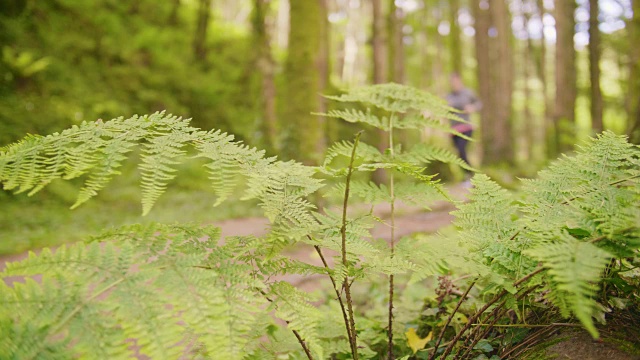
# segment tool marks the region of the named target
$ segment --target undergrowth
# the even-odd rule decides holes
[[[383,152],[356,139],[331,146],[322,165],[313,167],[266,157],[263,152],[234,141],[232,136],[218,131],[204,131],[191,127],[188,121],[161,113],[133,118],[83,124],[48,136],[29,136],[0,150],[0,181],[5,189],[33,195],[55,180],[83,179],[74,209],[102,191],[119,172],[125,160],[139,148],[142,213],[149,214],[176,175],[176,167],[188,153],[203,160],[218,205],[229,203],[239,191],[243,200],[255,201],[271,224],[266,235],[220,237],[219,228],[197,224],[142,224],[113,229],[86,241],[31,255],[27,260],[6,264],[0,291],[0,330],[0,358],[121,358],[140,354],[154,358],[203,358],[256,359],[285,357],[300,358],[390,358],[490,358],[515,356],[534,334],[561,326],[581,326],[598,338],[597,321],[606,321],[606,312],[615,307],[638,307],[638,277],[640,162],[638,148],[608,131],[587,142],[574,156],[560,158],[534,180],[524,180],[521,193],[515,196],[484,175],[475,175],[468,203],[458,203],[454,232],[397,239],[394,233],[395,204],[399,200],[426,206],[435,199],[451,200],[442,185],[424,170],[425,164],[436,160],[467,166],[451,153],[423,144],[407,150],[394,143],[394,130],[430,127],[452,132],[438,120],[457,117],[439,99],[416,89],[390,84],[355,89],[335,99],[345,106],[324,115],[364,123],[388,132],[390,147]],[[324,276],[331,291],[321,300],[279,279],[288,274]],[[350,198],[357,195],[369,203],[389,203],[391,216],[388,222],[369,213],[353,216],[349,210]],[[295,243],[308,244],[322,261],[319,266],[289,257],[283,250]],[[308,199],[319,193],[343,197],[341,210],[319,209]],[[382,168],[388,173],[387,183],[377,184],[355,179],[354,174],[371,172]],[[389,226],[390,242],[372,238],[370,230],[379,221]],[[366,105],[367,111],[352,110],[351,104]]]

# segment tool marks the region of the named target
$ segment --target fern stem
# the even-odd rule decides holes
[[[473,288],[477,280],[477,277],[469,286],[458,302],[445,323],[442,329],[434,346],[434,352],[430,355],[429,360],[434,360],[439,346],[444,336],[446,328],[447,328],[455,315],[459,309],[462,303],[466,298],[471,289]]]
[[[511,328],[541,328],[557,326],[558,327],[582,327],[582,325],[573,323],[562,323],[540,324],[493,324],[476,323],[471,326],[483,327],[488,326],[496,327]]]
[[[393,360],[393,309],[394,287],[394,274],[389,274],[389,295],[388,318],[388,360]],[[394,180],[394,172],[392,168],[389,171],[390,205],[391,228],[390,245],[391,257],[393,258],[395,250],[395,203]],[[393,122],[394,114],[389,115],[389,148],[391,160],[393,161],[395,154],[394,154],[393,131]]]
[[[328,273],[329,277],[333,286],[338,301],[341,309],[350,345],[354,343],[354,337],[351,331],[349,320],[345,306],[338,288],[334,278],[329,271]],[[325,259],[320,247],[317,245],[313,245],[320,258],[324,266],[328,270],[330,270],[329,266]],[[357,349],[351,348],[352,352]],[[308,236],[310,239],[312,237]]]
[[[314,360],[312,355],[307,345],[304,340],[296,330],[292,329],[291,329],[293,334],[297,339],[304,351],[306,355],[309,360]],[[271,303],[275,302],[269,297],[267,293],[260,289],[257,289],[259,293],[261,293],[265,298],[265,299]],[[287,325],[290,323],[288,320],[283,319]]]
[[[504,307],[506,300],[500,306],[496,307],[483,323],[485,322],[493,316],[493,320],[485,329],[482,333],[475,331],[484,328],[482,327],[476,327],[472,332],[469,337],[470,339],[473,338],[473,340],[469,346],[464,351],[461,358],[463,358],[472,351],[474,347],[479,341],[487,336],[493,327],[506,313],[509,309]],[[520,294],[516,298],[516,302],[521,300],[527,295],[536,289],[539,286],[537,285],[526,290]],[[459,349],[462,350],[463,348]]]
[[[352,151],[346,179],[345,190],[343,205],[341,233],[342,246],[341,249],[342,263],[347,273],[343,282],[343,286],[345,293],[349,318],[349,324],[351,336],[350,343],[352,354],[354,360],[358,360],[357,345],[357,340],[353,307],[350,288],[351,286],[349,282],[346,243],[347,212],[350,189],[351,179],[353,171],[356,153],[356,151],[362,131],[361,131],[356,134]]]
[[[296,330],[292,330],[293,333],[301,345],[306,355],[309,360],[313,360],[313,357],[308,347],[304,341]]]
[[[100,290],[90,297],[85,301],[79,304],[66,316],[59,322],[56,326],[52,327],[45,339],[57,333],[86,305],[91,301],[123,282],[126,278],[122,277]],[[29,359],[33,359],[37,357],[42,346],[46,345],[46,342],[42,342],[37,349]]]
[[[467,323],[458,333],[450,343],[445,350],[441,358],[444,359],[449,355],[455,345],[460,339],[465,332],[469,330],[472,325],[487,309],[498,301],[504,296],[508,293],[504,288],[502,291],[473,315],[469,318]],[[522,278],[514,282],[513,286],[516,287],[525,282],[545,269],[541,267],[536,270]]]

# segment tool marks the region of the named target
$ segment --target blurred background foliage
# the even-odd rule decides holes
[[[471,119],[477,125],[470,151],[472,164],[507,186],[518,176],[530,176],[561,152],[571,151],[574,144],[603,129],[629,134],[634,143],[640,142],[640,24],[640,0],[130,0],[0,0],[0,147],[23,137],[26,133],[47,134],[77,123],[163,110],[192,119],[196,127],[225,130],[251,145],[266,149],[269,153],[314,164],[331,142],[352,138],[358,127],[308,114],[327,111],[330,105],[319,94],[335,94],[346,88],[371,83],[394,82],[416,86],[443,97],[449,92],[449,73],[459,72],[468,87],[477,92],[485,107]],[[59,242],[69,233],[75,240],[94,226],[139,221],[136,193],[136,174],[131,171],[91,204],[72,213],[66,211],[78,189],[58,183],[37,199],[18,198],[0,190],[0,254]],[[165,219],[213,219],[252,214],[252,204],[244,204],[224,215],[209,208],[209,198],[201,194],[209,185],[194,163],[169,194],[166,209],[158,205],[155,216]],[[396,142],[406,146],[424,141],[451,148],[450,138],[443,133],[422,131],[417,133],[399,132]],[[459,169],[432,163],[429,170],[446,179],[461,179]],[[53,239],[46,230],[52,221],[76,229]],[[385,148],[384,139],[375,131],[368,131],[361,140]]]

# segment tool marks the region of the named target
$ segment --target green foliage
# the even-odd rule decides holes
[[[128,357],[138,353],[154,358],[267,358],[281,355],[346,358],[353,355],[350,333],[355,333],[359,358],[378,358],[390,348],[397,356],[412,355],[404,334],[411,326],[434,334],[423,346],[431,350],[442,333],[449,353],[455,346],[460,357],[496,355],[497,347],[478,326],[470,330],[471,322],[510,322],[505,311],[513,310],[521,322],[539,309],[559,309],[560,316],[577,318],[593,335],[598,334],[592,319],[599,316],[604,271],[608,271],[609,287],[637,297],[637,285],[627,280],[637,267],[640,242],[637,225],[640,216],[640,151],[622,138],[607,132],[588,142],[575,156],[557,160],[535,180],[527,180],[520,194],[514,196],[483,175],[475,176],[469,201],[455,211],[457,232],[403,238],[392,247],[371,237],[373,225],[382,220],[370,214],[352,216],[347,212],[320,211],[307,199],[334,181],[331,192],[358,195],[370,203],[403,200],[426,206],[431,199],[448,197],[441,184],[424,174],[423,163],[435,157],[457,163],[453,156],[425,145],[405,153],[393,145],[385,152],[364,144],[344,142],[332,146],[322,166],[312,167],[265,157],[263,152],[234,141],[232,136],[218,131],[203,131],[190,126],[187,120],[159,113],[148,116],[87,123],[47,136],[30,136],[0,150],[0,182],[7,189],[34,194],[56,179],[85,179],[76,206],[96,195],[118,174],[125,160],[139,147],[143,212],[148,213],[176,174],[177,165],[187,154],[202,158],[219,203],[242,189],[245,199],[255,199],[272,224],[263,237],[228,237],[219,242],[219,229],[194,225],[138,225],[115,229],[87,242],[33,254],[25,261],[9,264],[0,275],[4,281],[0,290],[0,330],[10,336],[0,339],[0,358]],[[429,102],[419,93],[391,84],[357,91],[342,98],[378,101],[384,109],[409,111]],[[329,276],[332,296],[323,302],[283,281],[282,275]],[[283,249],[300,241],[312,246],[325,263],[321,268],[289,257]],[[401,182],[379,185],[352,179],[353,172],[367,172],[384,168]],[[473,300],[459,308],[454,300],[473,278]],[[382,278],[396,277],[396,292],[392,299]],[[398,114],[388,114],[389,131],[406,119]],[[389,299],[394,300],[394,328],[387,327]],[[469,330],[466,347],[451,338]],[[422,287],[439,276],[437,290]],[[474,314],[483,307],[495,315]],[[350,164],[346,169],[339,163],[346,157]],[[446,280],[451,274],[467,280]],[[447,111],[430,103],[436,113]],[[423,358],[430,350],[416,352]],[[390,329],[394,342],[387,343]],[[353,318],[355,326],[344,325]]]

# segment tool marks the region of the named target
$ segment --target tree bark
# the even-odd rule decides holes
[[[547,79],[547,53],[546,36],[544,32],[544,27],[541,31],[540,50],[539,55],[536,59],[536,67],[539,78],[541,82],[544,99],[544,119],[542,131],[542,136],[545,142],[545,153],[550,158],[555,156],[555,136],[552,113],[553,106],[551,97],[549,93],[550,88]],[[543,0],[536,0],[537,9],[541,19],[543,19],[546,13],[544,6]]]
[[[310,165],[318,164],[324,151],[325,143],[324,119],[311,113],[323,111],[321,96],[324,90],[323,85],[327,82],[324,78],[327,64],[326,53],[323,49],[328,33],[325,28],[326,24],[326,9],[325,0],[290,1],[290,11],[289,46],[287,58],[285,64],[285,86],[283,120],[286,133],[283,151],[285,155]]]
[[[556,26],[556,32],[555,81],[556,91],[554,111],[555,143],[555,148],[552,152],[554,155],[571,150],[575,141],[575,108],[577,92],[576,79],[576,52],[574,46],[575,23],[574,14],[576,8],[576,4],[574,0],[564,0],[555,2],[556,10],[555,16]]]
[[[373,70],[372,79],[374,84],[380,84],[385,82],[385,49],[384,26],[384,16],[382,10],[382,5],[381,0],[371,0],[372,8],[372,44]],[[377,149],[383,153],[389,146],[388,136],[384,130],[377,130]],[[377,169],[373,174],[373,181],[378,184],[386,183],[387,178],[386,173],[383,169]]]
[[[589,64],[591,105],[590,108],[592,124],[592,129],[597,133],[604,131],[603,120],[603,101],[600,83],[600,66],[601,50],[600,31],[598,27],[599,23],[598,18],[599,11],[598,0],[589,0],[590,13],[589,22]]]
[[[262,118],[261,126],[261,131],[263,135],[263,146],[270,152],[275,153],[277,149],[276,102],[275,69],[275,63],[271,51],[271,38],[267,22],[271,0],[254,0],[254,6],[252,20],[255,49],[256,51],[255,65],[259,73],[260,99],[260,114]]]
[[[403,19],[402,9],[397,7],[394,0],[388,0],[389,8],[387,28],[388,28],[388,80],[400,84],[404,83],[405,75],[403,34],[402,32],[403,24],[402,17]]]
[[[526,141],[525,147],[527,160],[530,161],[534,158],[534,149],[536,137],[536,133],[534,130],[534,121],[531,107],[532,103],[531,99],[532,95],[530,84],[531,72],[530,74],[531,64],[531,60],[533,52],[533,41],[531,35],[527,33],[527,38],[526,45],[523,52],[522,64],[524,81],[523,82],[523,89],[525,101],[524,106],[524,132],[523,137]],[[529,22],[532,14],[525,9],[524,16],[524,27],[528,29]]]
[[[475,38],[479,89],[480,97],[484,104],[481,110],[482,146],[483,164],[513,163],[514,159],[511,124],[513,81],[513,66],[511,40],[510,14],[505,2],[501,1],[487,2],[476,0],[473,7],[475,19],[476,34]],[[497,32],[492,39],[488,36],[490,30]]]
[[[628,65],[629,69],[628,74],[628,87],[626,105],[628,120],[628,130],[627,132],[630,137],[630,141],[635,144],[640,144],[640,46],[637,45],[637,41],[640,37],[640,0],[632,0],[633,17],[628,21],[629,37],[628,49],[629,47]]]
[[[180,0],[173,0],[173,4],[169,17],[167,21],[169,25],[173,26],[177,26],[179,23],[179,9],[181,4]]]
[[[495,112],[494,122],[496,131],[493,146],[495,151],[494,155],[493,162],[505,162],[510,164],[514,162],[513,139],[511,124],[514,69],[513,61],[512,46],[511,16],[506,2],[502,1],[495,1],[491,3],[490,9],[492,20],[497,31],[497,35],[495,38],[497,51],[492,51],[492,54],[496,55],[492,73],[495,83],[496,96],[494,100]]]
[[[459,0],[450,0],[449,4],[450,42],[450,54],[452,59],[453,71],[461,75],[462,69],[462,53],[461,49],[460,28],[458,22],[458,14],[460,6]]]
[[[211,11],[211,0],[199,0],[199,3],[197,15],[197,22],[193,45],[194,56],[197,61],[201,62],[205,62],[207,54],[206,41],[209,24],[210,15]]]
[[[477,63],[476,67],[478,82],[479,96],[484,105],[480,111],[480,117],[482,154],[483,162],[488,162],[495,157],[495,155],[491,144],[493,144],[495,135],[493,117],[493,92],[491,91],[490,74],[489,39],[488,32],[491,25],[491,20],[489,12],[487,8],[481,6],[481,0],[474,0],[472,8],[475,21],[475,48]]]

